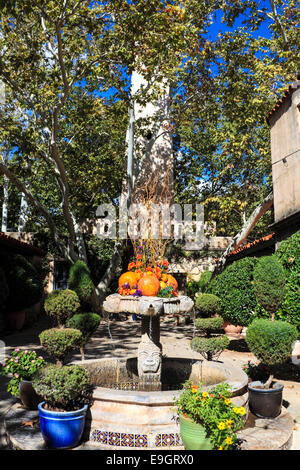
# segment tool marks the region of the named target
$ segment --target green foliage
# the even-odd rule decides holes
[[[214,317],[212,318],[199,318],[195,319],[194,324],[198,331],[204,331],[208,334],[209,334],[216,331],[221,329],[223,324],[223,319],[220,317]]]
[[[91,279],[90,271],[87,265],[82,261],[78,259],[71,267],[69,272],[68,285],[70,289],[76,292],[83,308],[90,305],[92,294],[93,296],[94,288],[93,283]]]
[[[230,341],[226,335],[219,335],[221,336],[207,337],[196,337],[192,339],[190,345],[193,350],[199,353],[207,360],[212,360],[217,358],[229,345]]]
[[[8,311],[14,311],[24,309],[33,305],[39,301],[43,294],[43,283],[39,273],[36,269],[26,258],[21,255],[2,255],[0,263],[4,271],[9,292],[9,294],[6,299],[6,307]]]
[[[71,328],[54,328],[42,331],[39,336],[40,342],[43,348],[45,348],[50,355],[54,356],[57,362],[62,362],[66,355],[71,351],[75,349],[80,348],[83,339],[82,334],[79,330]]]
[[[80,307],[80,302],[76,292],[69,289],[64,290],[55,290],[50,293],[46,299],[44,306],[45,312],[57,322],[57,325],[65,325],[67,320],[73,316],[77,312]]]
[[[255,319],[247,329],[246,336],[246,341],[249,348],[254,355],[263,363],[271,366],[281,364],[290,358],[292,350],[293,344],[298,338],[298,333],[296,327],[286,322],[277,320],[273,321],[262,319]]]
[[[300,308],[300,230],[286,240],[282,242],[275,254],[285,270],[286,281],[285,294],[282,304],[277,313],[276,317],[282,320],[285,320],[296,326],[300,330],[300,316],[299,312]]]
[[[82,345],[85,345],[89,340],[92,335],[96,330],[100,324],[101,318],[98,314],[92,313],[80,313],[76,314],[68,320],[66,326],[69,328],[78,329],[82,334]]]
[[[19,396],[19,385],[22,380],[31,380],[35,373],[40,369],[45,366],[46,363],[42,357],[37,355],[35,351],[21,350],[17,347],[12,353],[10,358],[6,358],[0,365],[0,375],[5,375],[10,376],[12,373],[12,377],[8,384],[7,391],[14,396]]]
[[[257,303],[253,288],[253,270],[257,259],[248,257],[236,261],[226,267],[224,271],[214,278],[209,285],[207,292],[214,294],[219,297],[222,309],[222,316],[226,322],[228,321],[235,325],[246,326],[252,321],[252,315]]]
[[[285,276],[283,268],[275,256],[264,256],[259,259],[253,271],[253,286],[256,297],[261,306],[271,314],[274,314],[279,308],[283,300],[285,292]]]
[[[193,385],[191,381],[187,381],[184,385],[183,390],[179,397],[175,402],[178,415],[182,415],[205,427],[207,435],[210,439],[215,450],[227,450],[232,449],[237,440],[237,431],[243,428],[243,421],[242,416],[246,415],[246,410],[242,407],[235,407],[231,400],[231,391],[229,385],[225,383],[216,386],[208,390],[204,389],[200,383],[198,386]]]
[[[221,311],[221,304],[220,300],[216,295],[212,294],[199,294],[197,298],[196,299],[195,304],[200,316],[212,316],[220,313]]]
[[[203,293],[205,292],[208,285],[211,279],[212,275],[212,271],[207,270],[203,272],[200,277],[199,282],[198,281],[200,291]]]
[[[88,371],[78,365],[69,365],[61,367],[51,366],[42,369],[33,381],[33,386],[37,394],[42,397],[50,409],[57,410],[73,410],[75,406],[79,406],[84,400],[85,395],[90,385],[90,377]]]
[[[193,280],[189,280],[187,284],[187,295],[190,297],[194,298],[196,293],[200,292],[204,293],[210,281],[212,276],[212,272],[207,270],[202,273],[201,274],[200,279],[197,281]]]

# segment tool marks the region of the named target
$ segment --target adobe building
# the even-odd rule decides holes
[[[274,222],[270,227],[276,234],[276,245],[300,229],[300,71],[296,81],[291,84],[283,96],[277,103],[267,116],[267,121],[270,126],[271,150],[274,205]]]

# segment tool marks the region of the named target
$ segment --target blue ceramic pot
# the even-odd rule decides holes
[[[65,449],[75,447],[79,444],[84,430],[86,414],[89,405],[86,405],[80,409],[75,411],[65,412],[60,412],[45,410],[43,407],[46,402],[42,402],[38,406],[39,411],[41,432],[46,444],[50,448],[54,448]]]

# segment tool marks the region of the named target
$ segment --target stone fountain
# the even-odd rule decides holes
[[[119,449],[142,448],[158,450],[162,448],[179,449],[183,446],[174,408],[174,400],[179,396],[183,383],[187,380],[197,383],[201,382],[204,388],[208,390],[217,384],[225,381],[230,385],[236,406],[243,406],[247,409],[248,394],[247,389],[248,377],[241,369],[225,363],[181,358],[163,357],[160,339],[160,316],[168,314],[190,313],[193,308],[193,302],[189,297],[181,296],[170,298],[122,296],[116,293],[107,297],[102,308],[109,313],[141,314],[141,339],[137,351],[137,356],[124,359],[116,357],[93,360],[86,360],[79,363],[89,370],[94,388],[93,403],[90,409],[89,442],[107,449]]]
[[[103,305],[104,312],[113,313],[128,313],[141,315],[141,341],[138,348],[137,366],[139,379],[138,384],[138,389],[144,391],[154,391],[161,390],[162,386],[161,380],[162,364],[162,346],[160,342],[160,316],[167,314],[172,314],[189,313],[193,308],[194,303],[189,297],[183,296],[170,298],[148,297],[122,296],[118,294],[113,294],[108,296]]]

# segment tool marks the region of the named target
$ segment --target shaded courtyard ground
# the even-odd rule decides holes
[[[90,359],[104,357],[128,357],[136,355],[137,348],[140,341],[140,321],[133,321],[131,317],[120,319],[114,317],[108,321],[102,321],[94,335],[85,348],[85,358]],[[295,421],[292,450],[300,450],[300,366],[291,363],[278,368],[275,372],[275,378],[284,384],[283,397],[284,405]],[[178,357],[194,359],[202,359],[201,355],[191,350],[189,344],[195,333],[193,323],[179,325],[173,320],[166,320],[161,318],[161,340],[164,355],[170,357]],[[6,346],[6,357],[16,347],[35,350],[47,360],[49,359],[40,345],[38,335],[42,331],[53,326],[48,318],[43,315],[35,326],[19,332],[12,332],[2,338]],[[242,335],[238,336],[230,335],[230,346],[219,357],[219,361],[226,360],[237,366],[242,366],[249,361],[255,362],[255,357],[249,351]],[[6,392],[6,385],[9,380],[5,377],[0,377],[0,450],[8,449],[3,428],[3,414],[16,400]],[[67,357],[68,361],[80,359],[80,353]]]

